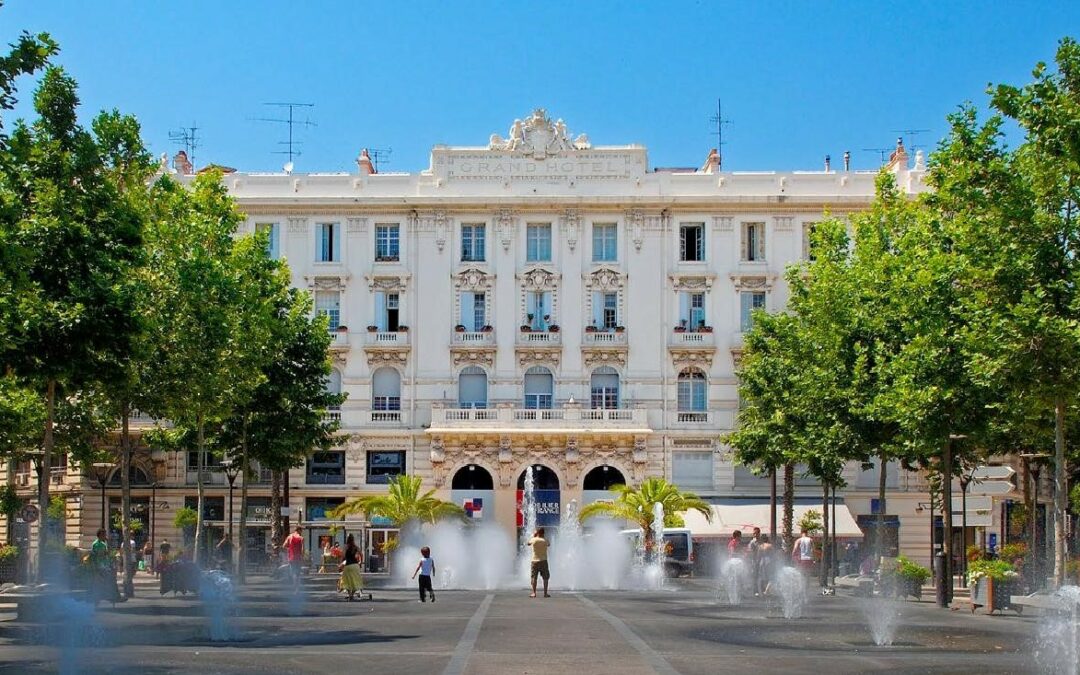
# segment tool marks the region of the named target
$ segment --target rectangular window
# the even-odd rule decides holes
[[[486,301],[486,294],[475,292],[462,292],[460,300],[461,309],[460,320],[461,325],[465,326],[465,330],[471,332],[476,332],[481,330],[486,323],[486,313],[485,309]]]
[[[617,259],[617,225],[613,223],[608,224],[593,224],[593,262],[615,262]]]
[[[613,330],[618,324],[618,292],[605,292],[603,295],[603,321],[602,328],[605,330]]]
[[[677,403],[678,411],[683,412],[705,412],[707,409],[707,389],[705,379],[680,379],[678,383],[677,396]]]
[[[394,292],[377,292],[375,295],[375,324],[379,332],[396,332],[399,327],[400,310],[399,306],[400,302],[398,293]]]
[[[552,232],[550,224],[529,224],[527,227],[527,262],[550,262],[552,258]]]
[[[310,521],[317,520],[324,520],[329,518],[328,513],[344,503],[344,498],[306,498],[304,515],[306,520]]]
[[[593,386],[591,389],[591,407],[594,409],[618,409],[618,387],[604,386]]]
[[[390,262],[399,261],[400,257],[400,243],[399,226],[396,224],[378,224],[375,229],[376,239],[376,262]]]
[[[212,470],[220,467],[220,458],[216,457],[212,452],[206,451],[204,458],[204,470]],[[188,451],[187,456],[187,470],[191,472],[197,471],[198,467],[198,450],[193,451]]]
[[[485,224],[462,224],[462,245],[461,260],[464,262],[483,262],[485,259]]]
[[[280,258],[280,226],[276,223],[256,223],[256,232],[260,233],[267,232],[268,240],[267,251],[268,255],[271,259],[276,260]]]
[[[741,259],[744,261],[765,261],[765,223],[744,223],[741,252]]]
[[[203,502],[203,519],[209,521],[223,521],[226,519],[225,512],[225,498],[222,496],[208,496],[204,495]],[[198,496],[184,496],[184,506],[193,510],[197,510],[198,500]]]
[[[316,291],[315,296],[315,308],[317,313],[328,316],[328,330],[335,331],[340,324],[340,293],[337,291]]]
[[[318,245],[318,249],[317,262],[339,262],[341,258],[340,255],[340,225],[336,223],[322,223],[317,225]]]
[[[345,484],[345,453],[341,451],[329,451],[327,452],[316,452],[307,460],[306,483],[311,484]]]
[[[754,310],[764,309],[766,302],[766,296],[765,292],[756,291],[752,292],[740,292],[741,311],[740,324],[741,328],[741,332],[747,332],[751,330],[752,324],[752,314]]]
[[[706,325],[705,298],[705,292],[684,292],[679,295],[680,311],[680,326],[691,331],[696,331]]]
[[[401,407],[400,396],[373,396],[372,406],[374,411],[400,411]]]
[[[367,465],[366,482],[370,484],[383,484],[388,483],[391,477],[405,474],[405,452],[401,451],[384,452],[368,451],[367,456]]]
[[[802,248],[802,255],[803,259],[811,261],[816,260],[812,250],[813,240],[814,234],[817,224],[816,222],[810,222],[808,223],[804,223],[802,230],[803,235]]]
[[[680,261],[705,261],[704,250],[704,225],[700,223],[693,224],[682,224],[680,227]]]
[[[672,451],[672,482],[681,488],[711,489],[713,485],[713,453],[698,451]]]
[[[549,325],[552,305],[551,292],[544,292],[535,291],[528,293],[526,297],[527,305],[526,309],[527,317],[526,315],[527,322],[531,329],[535,331],[546,331]]]

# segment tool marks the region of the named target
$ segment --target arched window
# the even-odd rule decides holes
[[[616,485],[626,485],[627,483],[625,478],[621,471],[614,467],[607,465],[603,465],[594,468],[587,473],[583,480],[583,490],[588,491],[600,491],[609,490]]]
[[[612,367],[604,366],[594,370],[591,376],[591,408],[614,409],[619,407],[619,375]]]
[[[537,464],[533,466],[533,490],[560,490],[560,482],[557,474],[547,466]],[[525,489],[525,485],[527,470],[523,470],[519,475],[517,483],[517,488],[521,490]]]
[[[488,470],[481,466],[473,464],[470,464],[458,470],[454,475],[451,482],[451,490],[494,490],[494,485],[493,478]]]
[[[678,411],[683,412],[703,412],[707,410],[707,384],[705,376],[700,370],[692,369],[685,369],[678,375]]]
[[[485,371],[477,366],[468,366],[461,371],[458,381],[458,403],[461,408],[487,408],[487,376]]]
[[[526,408],[535,409],[548,409],[552,408],[553,392],[553,375],[547,368],[540,366],[533,366],[526,372],[524,380],[524,404]]]
[[[384,367],[376,370],[373,376],[373,386],[372,409],[376,411],[400,411],[400,376],[397,370],[389,367]]]
[[[326,392],[333,394],[340,394],[342,389],[342,379],[341,372],[336,369],[332,369],[326,383]],[[336,404],[329,407],[332,410],[340,410],[340,404]]]

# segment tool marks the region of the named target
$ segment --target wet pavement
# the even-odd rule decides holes
[[[526,591],[440,591],[435,604],[420,604],[412,590],[374,590],[374,600],[348,603],[325,582],[294,598],[263,579],[239,592],[235,609],[223,618],[229,641],[210,642],[206,608],[194,597],[163,597],[149,591],[125,604],[101,608],[91,617],[77,617],[52,625],[0,622],[0,670],[7,672],[54,672],[60,668],[84,672],[121,673],[341,672],[433,674],[596,674],[766,672],[833,674],[879,671],[981,673],[1032,672],[1036,618],[1011,614],[992,616],[937,609],[931,602],[904,602],[893,646],[874,646],[861,600],[848,596],[809,596],[801,618],[785,620],[773,604],[752,596],[736,607],[718,601],[709,581],[678,581],[677,589],[652,592],[554,592],[551,598],[528,599]]]

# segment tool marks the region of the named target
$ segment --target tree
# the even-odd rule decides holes
[[[412,523],[432,524],[441,520],[462,516],[464,512],[462,508],[452,503],[436,498],[434,489],[421,492],[422,478],[416,476],[398,475],[389,480],[387,494],[365,496],[352,499],[337,507],[327,514],[332,518],[339,519],[352,514],[363,513],[367,518],[378,517],[389,519],[393,527],[400,528]]]
[[[691,510],[699,512],[711,523],[712,511],[710,505],[693,493],[681,491],[677,486],[668,482],[662,478],[646,478],[638,488],[618,484],[611,489],[615,496],[614,502],[595,502],[582,507],[578,518],[582,522],[594,517],[601,516],[633,522],[642,529],[646,550],[653,550],[654,543],[651,528],[656,503],[663,507],[666,521],[667,514],[678,514]]]
[[[157,349],[146,384],[165,394],[160,406],[164,417],[194,432],[197,452],[198,523],[195,532],[196,556],[202,556],[204,484],[208,433],[246,402],[263,377],[263,366],[268,357],[268,325],[259,318],[269,316],[261,287],[250,279],[247,262],[255,245],[251,237],[232,238],[242,219],[215,171],[198,176],[189,190],[165,176],[154,187],[155,211],[149,226],[149,268],[155,272],[148,294],[161,316],[150,328],[158,333],[150,338]]]
[[[15,218],[0,223],[10,229],[2,239],[17,251],[23,280],[14,298],[5,333],[14,337],[14,347],[7,353],[7,362],[41,392],[45,403],[45,417],[42,465],[51,464],[58,387],[72,392],[81,387],[109,381],[116,376],[116,366],[129,350],[134,316],[123,289],[141,245],[139,224],[122,208],[114,187],[104,176],[101,141],[77,123],[78,100],[75,82],[57,67],[47,69],[34,98],[37,118],[31,126],[18,122],[8,143],[6,172],[9,188],[22,206]],[[48,504],[49,481],[39,484],[39,503]],[[39,529],[39,554],[44,551],[47,535]]]

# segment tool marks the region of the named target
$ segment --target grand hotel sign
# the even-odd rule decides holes
[[[433,168],[437,177],[447,180],[531,180],[550,181],[636,178],[644,174],[646,165],[645,148],[635,146],[604,148],[594,148],[583,133],[572,139],[561,119],[551,122],[543,109],[537,109],[525,120],[515,120],[510,129],[508,139],[493,133],[486,148],[454,148],[437,145],[433,150]]]

